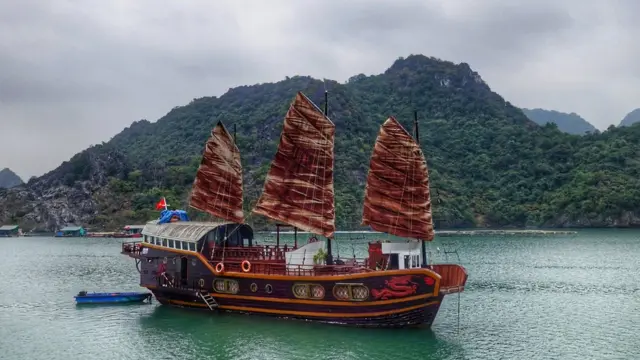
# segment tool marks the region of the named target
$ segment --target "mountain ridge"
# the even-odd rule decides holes
[[[640,226],[640,215],[636,204],[640,203],[640,160],[634,149],[640,142],[640,127],[618,128],[578,137],[563,133],[553,124],[540,126],[490,88],[467,63],[458,64],[420,55],[399,58],[383,73],[375,75],[355,75],[343,84],[331,80],[323,81],[306,76],[294,76],[278,82],[235,87],[219,97],[200,97],[183,106],[176,106],[156,122],[136,121],[105,143],[87,149],[40,178],[32,179],[24,188],[0,191],[0,220],[49,229],[72,222],[99,229],[113,229],[132,222],[143,222],[158,216],[152,205],[161,197],[166,196],[168,204],[188,208],[188,196],[205,142],[216,122],[220,119],[230,129],[237,124],[237,143],[242,155],[245,214],[249,212],[259,195],[279,138],[285,113],[296,92],[300,90],[322,109],[325,88],[329,90],[329,116],[336,125],[334,178],[337,229],[353,229],[359,226],[369,158],[379,128],[388,116],[394,116],[411,132],[414,111],[418,110],[422,148],[427,158],[432,187],[435,225],[439,228],[472,227],[569,227]],[[255,229],[267,228],[269,221],[253,215],[250,220]],[[188,209],[194,219],[209,219],[207,215]]]
[[[5,168],[0,171],[0,188],[11,188],[22,185],[24,184],[23,180],[15,173],[9,168]]]
[[[620,127],[625,126],[630,126],[638,122],[640,122],[640,108],[636,108],[638,109],[635,109],[630,112],[623,118],[618,126]]]
[[[532,109],[522,108],[522,110],[526,116],[538,124],[543,126],[548,123],[555,123],[560,130],[570,134],[581,135],[591,132],[593,133],[598,132],[597,128],[580,116],[574,112],[570,113],[558,112],[560,111],[537,108]]]

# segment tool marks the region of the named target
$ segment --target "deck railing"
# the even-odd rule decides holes
[[[121,246],[121,252],[122,254],[133,255],[140,255],[140,252],[142,248],[142,242],[140,241],[133,241],[131,242],[123,242]]]
[[[440,286],[441,292],[446,293],[452,293],[464,291],[463,290],[467,280],[468,275],[466,271],[462,266],[455,264],[434,264],[429,267],[441,276]]]
[[[214,267],[219,263],[224,264],[224,271],[240,272],[244,272],[242,265],[245,260],[249,261],[250,265],[248,273],[272,275],[301,276],[330,275],[335,275],[368,272],[373,270],[366,268],[366,259],[352,259],[340,265],[310,264],[286,264],[284,259],[279,261],[259,260],[252,261],[248,259],[240,259],[236,258],[230,259],[226,259],[219,258],[208,262]]]
[[[246,259],[251,261],[260,260],[267,260],[274,261],[285,260],[285,254],[296,249],[297,248],[286,245],[282,246],[270,245],[256,245],[249,247],[219,247],[211,248],[208,253],[209,254],[208,258],[212,259],[227,258],[235,258]]]

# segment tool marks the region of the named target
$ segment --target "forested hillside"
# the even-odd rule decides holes
[[[640,126],[610,129],[602,133],[580,136],[563,133],[555,124],[540,126],[530,120],[518,109],[493,92],[467,64],[455,64],[419,55],[398,59],[385,73],[372,76],[356,75],[343,84],[297,76],[279,82],[234,88],[221,96],[195,99],[187,105],[176,107],[156,122],[138,121],[106,143],[88,150],[88,155],[80,154],[42,178],[32,180],[22,192],[8,190],[0,193],[0,218],[39,224],[46,218],[50,229],[53,223],[74,222],[97,227],[115,227],[127,223],[145,221],[158,215],[152,206],[163,195],[173,207],[187,208],[187,198],[205,141],[216,122],[221,119],[230,130],[235,125],[244,168],[245,207],[248,212],[259,194],[279,137],[286,109],[297,91],[302,91],[322,107],[324,89],[329,90],[329,116],[336,123],[335,172],[337,227],[343,229],[358,227],[360,221],[362,200],[369,158],[379,127],[388,115],[394,115],[411,131],[414,110],[418,110],[422,146],[427,156],[433,187],[434,215],[437,227],[503,226],[640,226],[640,158],[639,154]],[[64,192],[71,189],[86,197],[81,208],[72,201],[64,202]],[[44,195],[59,198],[59,208],[41,210]],[[267,224],[264,218],[252,217],[248,220],[259,228]],[[64,212],[65,216],[53,215],[53,211]]]

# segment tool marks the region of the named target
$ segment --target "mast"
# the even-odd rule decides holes
[[[298,92],[285,117],[278,148],[266,177],[263,190],[252,212],[279,222],[328,238],[333,238],[335,230],[335,216],[333,176],[335,125],[318,107],[302,93]]]
[[[368,225],[374,230],[391,234],[400,237],[414,238],[423,241],[431,241],[434,237],[432,218],[428,171],[425,158],[417,142],[402,126],[395,118],[389,117],[381,127],[372,153],[365,191],[362,225]]]
[[[236,129],[236,123],[234,123],[233,130],[233,138],[234,144],[238,145],[237,144]]]
[[[225,127],[222,122],[218,122],[212,131],[205,148],[193,185],[189,205],[193,208],[207,213],[214,217],[220,218],[233,223],[244,223],[243,207],[242,170],[239,148],[238,150],[234,140]]]
[[[326,264],[329,265],[333,265],[332,246],[332,242],[331,238],[327,237],[327,251]],[[327,119],[328,117],[328,92],[325,88],[324,95],[324,114]]]
[[[418,112],[414,110],[414,122],[415,136],[415,140],[418,146],[420,147],[419,129],[418,116]],[[423,240],[421,240],[421,253],[422,263],[421,265],[423,268],[427,266],[426,249],[426,242]],[[426,163],[426,158],[425,161]]]

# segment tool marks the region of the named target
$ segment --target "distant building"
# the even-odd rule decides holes
[[[19,226],[17,225],[3,225],[5,226],[0,226],[0,237],[14,237],[19,235]]]
[[[125,237],[141,237],[141,233],[145,226],[146,225],[126,225],[123,230],[124,230],[123,233]]]
[[[86,231],[83,227],[79,226],[66,226],[61,229],[57,232],[55,236],[58,237],[83,237],[86,235]]]

